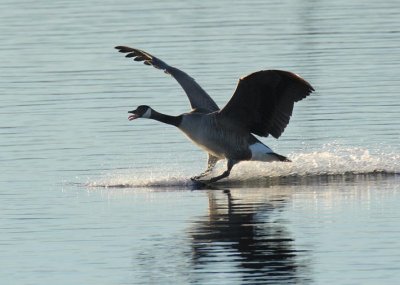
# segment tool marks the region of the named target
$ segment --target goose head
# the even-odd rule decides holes
[[[138,118],[150,118],[151,116],[152,110],[149,106],[143,105],[140,106],[136,108],[138,109],[127,112],[131,114],[128,118],[130,121]]]

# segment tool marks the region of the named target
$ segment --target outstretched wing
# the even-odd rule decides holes
[[[314,89],[310,84],[296,74],[285,71],[275,70],[263,70],[251,74],[245,77],[240,79],[237,87],[231,99],[223,109],[218,114],[224,118],[227,118],[247,129],[252,133],[262,136],[268,136],[269,134],[278,139],[288,124],[293,110],[294,103],[308,96]]]
[[[115,47],[118,51],[122,53],[126,53],[126,58],[132,58],[136,61],[143,61],[147,65],[151,65],[156,68],[164,70],[165,73],[170,74],[175,78],[184,90],[190,102],[191,107],[195,110],[201,112],[207,113],[212,112],[219,110],[218,106],[213,100],[201,87],[194,79],[184,72],[174,67],[170,66],[163,61],[144,51],[130,47],[122,46]]]

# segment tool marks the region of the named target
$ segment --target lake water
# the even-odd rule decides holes
[[[0,147],[0,284],[397,284],[400,279],[400,100],[400,1],[345,0],[341,1],[93,1],[2,0],[0,4]],[[315,87],[316,92],[296,105],[291,122],[280,139],[261,139],[277,152],[290,158],[293,163],[241,163],[233,169],[231,177],[211,189],[196,189],[188,178],[204,170],[207,156],[191,144],[177,129],[149,120],[127,121],[127,111],[143,103],[168,114],[178,114],[189,110],[187,99],[175,81],[158,70],[124,58],[112,48],[117,45],[129,45],[143,49],[184,70],[195,78],[221,107],[228,101],[240,77],[260,69],[284,69],[299,73]],[[225,165],[219,164],[216,171],[222,171]]]

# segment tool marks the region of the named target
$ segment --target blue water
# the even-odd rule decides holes
[[[202,1],[17,1],[0,2],[0,148],[0,283],[6,284],[396,284],[400,278],[400,209],[400,129],[399,76],[400,70],[400,4],[396,1]],[[189,142],[177,129],[152,121],[140,120],[128,121],[126,112],[144,104],[171,115],[188,111],[188,101],[177,83],[160,71],[124,58],[112,48],[117,45],[129,45],[143,49],[184,70],[196,79],[221,107],[229,100],[240,77],[260,69],[284,69],[298,73],[315,87],[316,92],[296,105],[291,122],[280,139],[261,139],[277,152],[289,156],[291,164],[248,162],[237,164],[228,179],[209,188],[198,189],[188,178],[205,170],[206,155]],[[225,166],[220,162],[215,172],[222,172]]]

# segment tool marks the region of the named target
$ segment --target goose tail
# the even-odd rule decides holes
[[[291,162],[291,160],[284,156],[276,153],[273,153],[273,155],[279,160],[277,161],[287,162]]]

